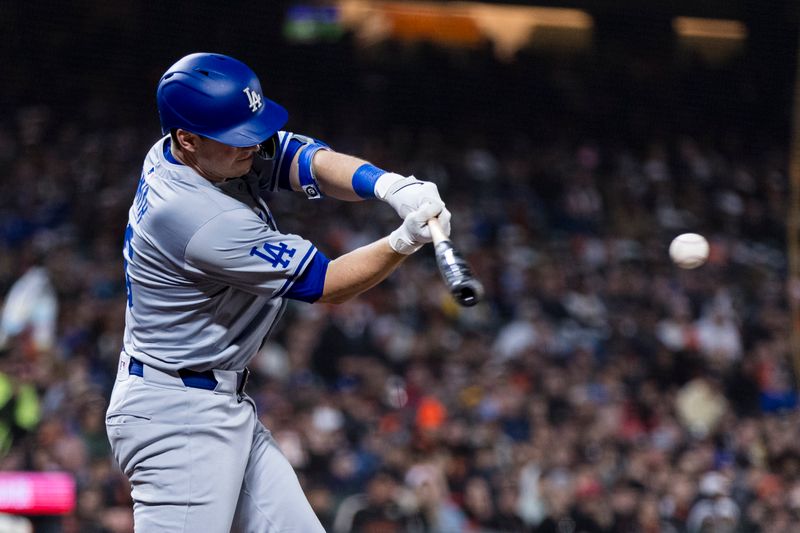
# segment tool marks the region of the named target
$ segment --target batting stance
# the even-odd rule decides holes
[[[432,239],[425,222],[435,216],[449,234],[449,214],[434,184],[384,171],[360,159],[332,151],[318,140],[280,130],[289,118],[285,109],[264,97],[259,80],[249,66],[221,54],[199,53],[184,57],[167,70],[158,83],[157,103],[164,136],[147,153],[129,216],[123,250],[127,296],[124,345],[106,419],[107,432],[115,458],[131,481],[136,532],[228,532],[233,527],[246,532],[323,531],[292,469],[255,413],[255,405],[245,392],[247,365],[280,317],[288,299],[339,304],[383,281],[407,256]],[[376,197],[390,204],[404,220],[390,235],[330,261],[303,237],[280,232],[264,198],[264,193],[281,189],[302,191],[311,199],[327,196],[347,201]]]

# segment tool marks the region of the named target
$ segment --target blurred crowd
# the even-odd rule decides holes
[[[788,340],[791,328],[786,291],[785,223],[788,194],[786,155],[779,144],[753,145],[747,136],[703,137],[670,133],[623,141],[561,126],[562,134],[546,139],[516,129],[498,135],[478,134],[474,128],[450,129],[387,125],[380,135],[359,133],[360,115],[350,114],[350,124],[318,117],[288,124],[300,133],[316,135],[338,150],[363,156],[382,167],[436,181],[453,215],[453,239],[486,287],[486,301],[473,308],[458,308],[443,286],[429,248],[410,258],[389,280],[355,300],[339,306],[292,303],[274,335],[253,360],[249,394],[299,476],[313,506],[328,531],[385,532],[781,532],[800,530],[800,418]],[[0,124],[0,292],[4,303],[0,333],[0,470],[70,471],[77,478],[78,506],[69,517],[33,517],[37,532],[124,533],[132,530],[130,487],[109,454],[103,418],[122,342],[125,303],[121,251],[124,227],[144,154],[157,137],[155,122],[122,124],[101,120],[116,111],[110,102],[91,100],[69,117],[44,105],[20,108]],[[400,222],[390,208],[380,203],[308,202],[300,195],[283,192],[269,200],[280,229],[306,236],[331,258],[386,234]],[[669,240],[685,230],[704,234],[712,244],[708,263],[697,270],[680,270],[668,261]]]

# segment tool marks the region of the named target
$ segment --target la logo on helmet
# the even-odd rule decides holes
[[[252,112],[256,112],[262,105],[262,96],[253,90],[246,86],[243,90],[247,97],[249,102],[249,106]]]

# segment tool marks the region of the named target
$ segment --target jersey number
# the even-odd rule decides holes
[[[279,264],[281,268],[287,268],[290,263],[290,259],[286,259],[282,257],[287,254],[289,258],[292,258],[296,252],[296,248],[289,248],[286,244],[282,242],[277,245],[272,244],[267,242],[262,245],[264,252],[259,251],[258,247],[253,247],[250,252],[251,256],[255,255],[267,262],[271,264],[273,268],[278,268]]]
[[[123,250],[125,278],[126,291],[128,307],[133,307],[133,299],[131,281],[128,272],[128,265],[133,256],[133,251],[131,243],[131,240],[133,236],[133,231],[131,225],[128,223],[125,233]]]

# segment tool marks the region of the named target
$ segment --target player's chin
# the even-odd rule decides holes
[[[253,162],[253,157],[252,155],[245,159],[236,160],[234,163],[233,170],[238,173],[235,175],[242,175],[247,173],[251,169]]]

